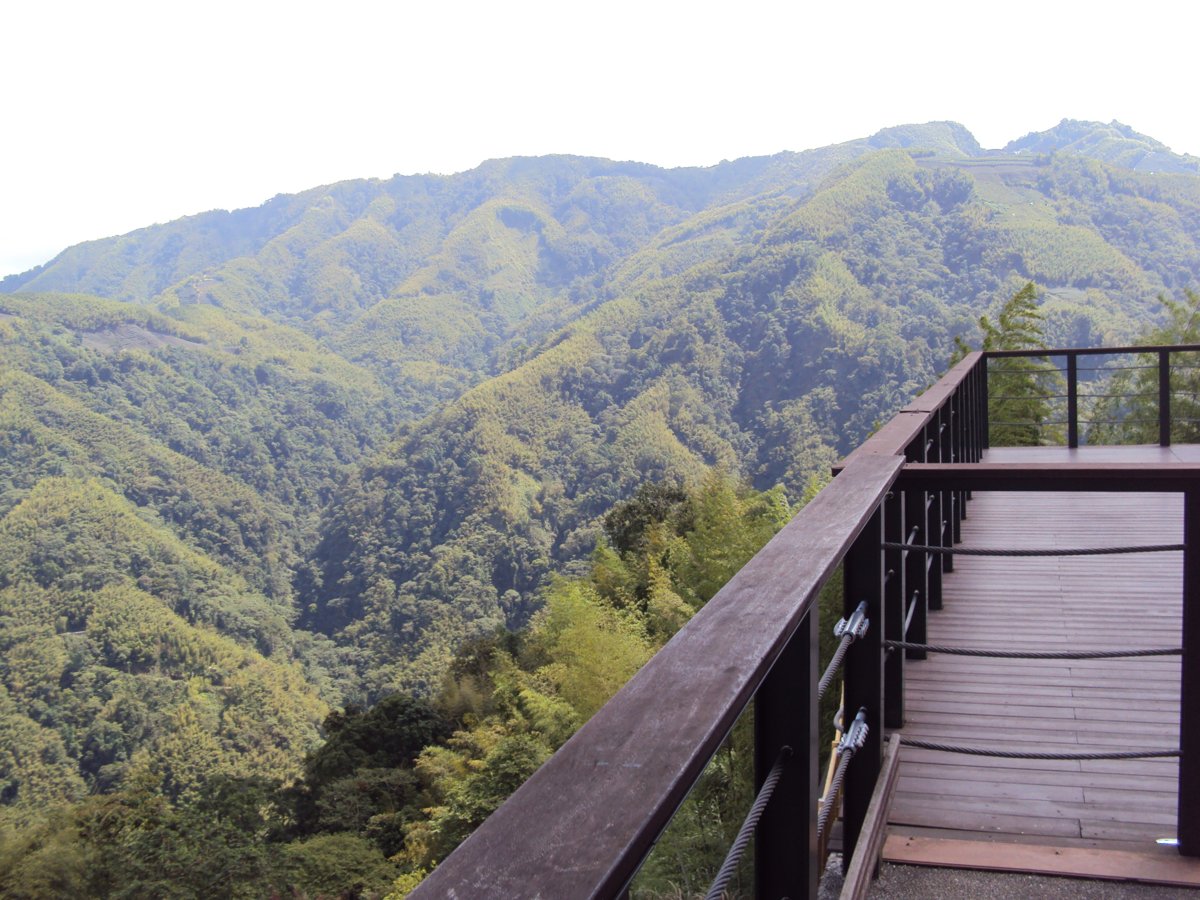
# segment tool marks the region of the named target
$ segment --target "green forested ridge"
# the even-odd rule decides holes
[[[1035,282],[1042,337],[1050,346],[1125,342],[1165,321],[1158,296],[1184,296],[1200,279],[1200,179],[1191,163],[1123,127],[1069,122],[994,153],[953,123],[929,123],[823,149],[677,170],[569,156],[491,161],[468,173],[340,183],[231,213],[213,212],[72,248],[33,272],[4,279],[0,299],[0,639],[11,651],[0,697],[0,800],[16,816],[56,799],[73,802],[26,842],[0,841],[0,872],[26,871],[72,834],[74,866],[96,866],[88,843],[100,820],[135,829],[108,835],[143,853],[225,808],[246,854],[229,867],[250,883],[271,868],[254,850],[264,834],[286,846],[291,874],[317,893],[356,867],[384,885],[398,873],[385,854],[418,871],[432,862],[685,619],[715,581],[675,555],[690,526],[675,520],[665,557],[605,535],[605,515],[652,482],[735,511],[741,501],[710,486],[714,466],[764,492],[780,484],[794,498],[943,368],[958,334],[975,342],[1025,283]],[[355,718],[400,690],[442,703],[432,754],[317,777],[304,767],[328,704]],[[579,682],[558,652],[612,662],[603,686]],[[158,762],[190,741],[205,768],[173,775]],[[278,819],[230,800],[241,789],[284,805]],[[278,784],[305,770],[296,795],[277,795]],[[147,808],[160,831],[133,828]],[[630,571],[622,553],[649,554]],[[495,633],[530,628],[516,643]],[[186,882],[180,847],[170,863]]]
[[[1089,157],[1125,168],[1151,172],[1186,172],[1192,174],[1200,173],[1200,158],[1175,154],[1164,144],[1116,121],[1106,124],[1063,119],[1057,126],[1044,132],[1030,134],[1009,143],[1004,150],[1010,153],[1048,153],[1063,152]]]
[[[500,632],[462,646],[427,701],[392,693],[367,710],[353,706],[325,717],[326,743],[303,754],[302,766],[286,766],[299,712],[319,712],[312,695],[295,684],[296,671],[277,667],[206,631],[190,628],[131,585],[60,593],[73,620],[54,624],[55,605],[38,585],[0,591],[0,612],[23,623],[5,629],[34,647],[7,649],[0,695],[0,773],[21,772],[0,785],[8,805],[0,822],[0,894],[16,897],[54,895],[261,896],[288,890],[309,896],[381,891],[411,883],[444,857],[643,664],[790,517],[789,505],[779,489],[759,494],[712,470],[691,490],[670,484],[646,485],[604,519],[605,534],[584,576],[557,579],[544,591],[545,606],[522,634]],[[642,885],[654,893],[719,862],[718,847],[732,835],[749,776],[744,735],[739,729],[680,816],[689,827],[664,839],[665,852],[647,869]],[[72,688],[79,682],[103,685],[104,703],[83,737],[70,729],[89,696]]]
[[[1085,440],[1092,444],[1155,443],[1159,442],[1159,354],[1150,353],[1126,359],[1096,358],[1095,382],[1081,390]],[[1200,352],[1176,352],[1169,355],[1170,373],[1169,378],[1170,438],[1173,443],[1197,443],[1200,439]],[[1200,345],[1200,293],[1186,288],[1180,298],[1160,297],[1166,313],[1165,322],[1140,336],[1140,345]]]
[[[1044,328],[1049,342],[1085,344],[1125,338],[1151,315],[1157,285],[1195,277],[1179,246],[1194,244],[1189,195],[1148,176],[1109,173],[1123,193],[1100,200],[1093,176],[1101,164],[1075,158],[977,167],[889,148],[833,172],[808,199],[766,198],[745,216],[726,206],[626,260],[608,288],[616,297],[551,334],[518,367],[471,390],[426,419],[405,428],[352,475],[325,522],[307,624],[365,652],[360,661],[386,657],[382,684],[420,689],[446,663],[445,635],[523,621],[544,572],[578,557],[593,541],[595,516],[646,477],[689,477],[704,464],[733,465],[763,488],[781,480],[794,491],[934,377],[954,333],[972,333],[980,313],[1012,296],[1030,272],[1044,291]],[[1131,224],[1166,198],[1182,225],[1157,257]],[[733,240],[726,224],[755,218],[760,224]],[[682,265],[678,262],[690,238],[704,248]],[[1081,217],[1086,207],[1103,229]]]
[[[26,816],[39,812],[48,800],[78,798],[84,787],[104,791],[134,779],[151,779],[169,794],[184,791],[200,774],[269,774],[284,778],[297,770],[297,757],[317,742],[317,726],[326,707],[297,664],[287,661],[294,644],[286,608],[251,590],[245,581],[193,550],[96,481],[46,477],[0,521],[0,634],[5,707],[1,729],[36,727],[54,753],[42,752],[39,759],[58,765],[53,776],[15,747],[16,765],[0,767],[9,815]]]

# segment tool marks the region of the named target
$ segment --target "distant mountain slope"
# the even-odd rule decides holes
[[[173,796],[188,792],[202,778],[218,774],[288,777],[298,775],[304,752],[315,745],[326,706],[287,655],[291,639],[285,614],[237,577],[186,546],[96,481],[48,477],[0,520],[0,772],[1,821],[18,822],[41,815],[53,804],[134,782]]]
[[[708,206],[717,197],[737,195],[745,185],[767,177],[778,164],[774,158],[743,160],[707,169],[661,169],[643,164],[564,156],[489,161],[473,171],[451,176],[398,176],[388,181],[351,181],[275,199],[254,210],[217,211],[70,248],[45,266],[4,280],[4,291],[76,291],[143,303],[188,278],[232,266],[204,290],[223,303],[305,319],[324,311],[342,312],[367,306],[399,290],[415,275],[418,290],[439,279],[448,287],[459,287],[466,276],[476,291],[491,262],[477,255],[480,237],[503,235],[504,228],[532,237],[531,260],[550,281],[588,274],[634,249],[666,225]]]
[[[1164,144],[1114,120],[1110,124],[1064,119],[1057,126],[1046,131],[1029,134],[1008,144],[1004,149],[1006,153],[1045,153],[1061,152],[1087,157],[1119,167],[1145,172],[1200,174],[1200,157],[1175,154]]]
[[[768,485],[782,479],[795,493],[840,450],[845,451],[941,369],[954,334],[971,334],[976,318],[1031,279],[1042,286],[1050,340],[1063,343],[1120,342],[1155,314],[1157,293],[1200,278],[1200,180],[1172,181],[1109,169],[1089,159],[1068,156],[1040,161],[957,155],[948,158],[891,148],[856,158],[829,175],[812,195],[794,199],[771,195],[726,205],[673,227],[622,266],[607,289],[615,298],[549,337],[519,367],[468,392],[365,462],[330,508],[316,556],[321,578],[310,588],[317,602],[306,622],[377,661],[375,686],[427,687],[463,635],[525,620],[546,574],[589,550],[596,516],[645,478],[689,479],[705,465],[725,465]]]
[[[1157,314],[1156,297],[1200,282],[1200,176],[1135,170],[1096,159],[1132,160],[1128,148],[1154,143],[1121,127],[1068,123],[1000,152],[983,150],[963,127],[945,122],[893,128],[833,147],[677,170],[575,157],[498,160],[461,175],[349,182],[273,200],[257,211],[215,213],[73,248],[39,270],[6,280],[0,302],[1,386],[12,399],[13,451],[0,498],[10,508],[55,474],[97,479],[277,603],[314,679],[355,668],[346,697],[374,696],[397,687],[429,688],[462,638],[528,619],[550,574],[577,566],[595,544],[597,517],[647,479],[692,479],[714,464],[768,486],[782,481],[793,494],[941,370],[955,334],[972,335],[977,319],[1031,279],[1039,285],[1049,340],[1067,345],[1123,341]],[[30,292],[52,288],[103,292],[109,299]]]
[[[74,402],[37,401],[42,424],[63,430],[69,441],[91,445],[92,474],[116,477],[111,467],[136,454],[137,464],[179,469],[176,454],[190,459],[192,469],[242,483],[241,494],[257,494],[282,533],[303,525],[328,496],[341,472],[391,424],[383,403],[387,393],[371,375],[306,336],[261,318],[227,313],[210,307],[165,304],[156,309],[80,296],[0,295],[0,377],[8,369],[37,380]],[[214,483],[196,493],[211,501],[213,493],[229,494]],[[73,404],[100,417],[95,426]],[[159,482],[172,481],[162,469],[154,474]],[[59,416],[61,424],[51,424],[45,415]],[[19,472],[27,480],[34,470]],[[242,524],[244,533],[258,530]]]

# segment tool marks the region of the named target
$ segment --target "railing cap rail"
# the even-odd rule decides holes
[[[1200,351],[1200,344],[1173,344],[1169,345],[1146,345],[1113,347],[1057,348],[1026,350],[993,350],[981,351],[983,356],[989,359],[996,358],[1056,356],[1087,355],[1118,355],[1144,353],[1173,352],[1189,352]]]

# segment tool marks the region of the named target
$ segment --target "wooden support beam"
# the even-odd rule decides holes
[[[893,737],[885,743],[881,771],[869,804],[852,861],[847,869],[840,896],[841,900],[857,900],[867,896],[871,883],[876,875],[886,836],[888,813],[899,775],[900,743],[899,738]]]

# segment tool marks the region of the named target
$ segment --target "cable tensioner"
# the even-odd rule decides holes
[[[869,621],[866,616],[867,608],[867,602],[862,601],[849,619],[843,618],[835,625],[834,632],[835,637],[840,638],[849,635],[851,641],[862,638],[866,633],[869,626]]]

